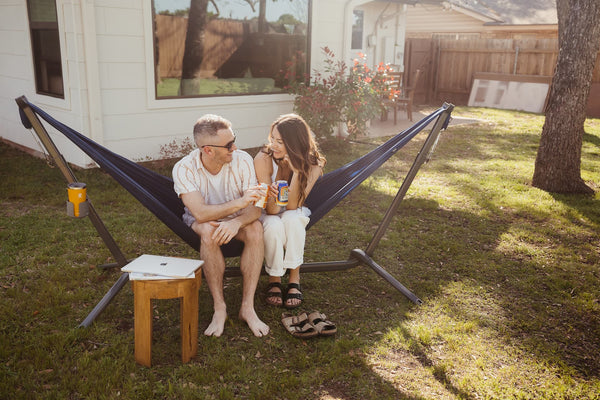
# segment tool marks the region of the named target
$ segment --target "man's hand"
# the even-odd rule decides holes
[[[242,199],[245,202],[246,206],[253,204],[260,199],[266,195],[266,190],[259,185],[248,188],[244,193]]]
[[[230,242],[238,233],[241,227],[241,223],[235,219],[230,219],[232,220],[220,221],[221,222],[211,221],[210,223],[215,229],[212,235],[212,239],[216,241],[219,246]]]

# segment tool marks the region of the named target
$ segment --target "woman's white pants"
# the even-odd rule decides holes
[[[295,269],[303,263],[303,258],[305,243],[306,231],[306,227],[309,221],[310,210],[303,206],[301,209],[291,210],[287,210],[282,213],[275,215],[269,215],[263,214],[260,219],[263,224],[264,234],[266,272],[271,276],[283,276],[286,269]]]

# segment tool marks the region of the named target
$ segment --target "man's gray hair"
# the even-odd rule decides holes
[[[220,116],[212,114],[207,114],[199,118],[194,126],[193,133],[194,140],[196,144],[199,144],[199,140],[203,137],[216,136],[218,131],[223,129],[227,129],[231,128],[231,122],[224,118]]]

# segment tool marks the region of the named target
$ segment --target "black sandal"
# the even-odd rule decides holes
[[[296,289],[300,292],[301,292],[301,288],[300,284],[296,283],[288,283],[285,296],[284,297],[283,302],[283,306],[287,309],[293,309],[299,307],[302,303],[303,297],[302,293],[289,293],[290,288],[291,289]],[[292,305],[288,305],[288,303],[287,303],[289,299],[298,299],[301,301],[296,304]]]
[[[266,303],[270,305],[280,307],[283,303],[283,288],[280,282],[270,282],[267,287],[266,292]],[[280,291],[273,291],[272,288],[278,288]],[[268,300],[274,298],[280,299],[277,301]]]

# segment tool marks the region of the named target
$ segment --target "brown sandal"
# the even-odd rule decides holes
[[[318,334],[324,336],[332,336],[337,332],[337,328],[334,323],[328,320],[327,319],[326,315],[318,311],[315,311],[308,315],[308,319],[311,325],[313,325]]]
[[[295,337],[302,338],[311,338],[316,336],[319,334],[313,325],[309,322],[307,314],[303,313],[297,316],[292,315],[291,313],[282,313],[282,324],[290,334]]]

